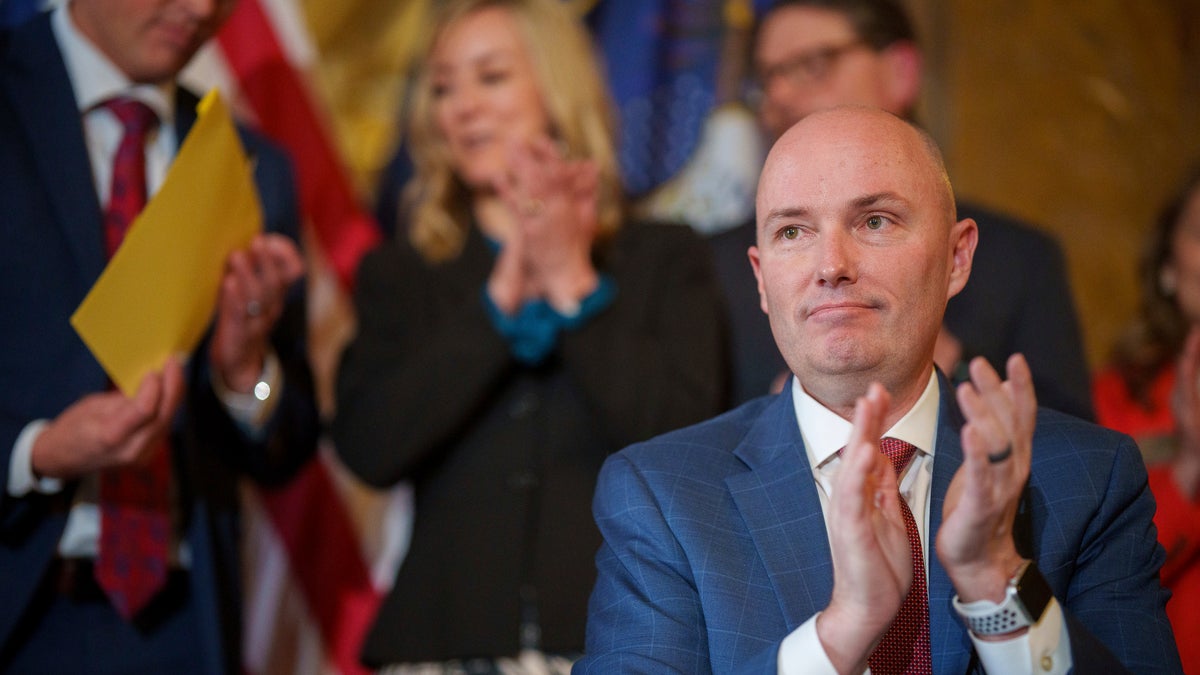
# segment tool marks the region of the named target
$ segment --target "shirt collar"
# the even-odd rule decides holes
[[[121,96],[136,98],[151,107],[159,117],[160,125],[168,127],[174,124],[174,95],[175,85],[173,81],[159,85],[134,83],[102,52],[77,29],[70,15],[70,2],[59,5],[54,11],[51,18],[52,28],[69,75],[76,101],[82,115],[111,98]]]
[[[810,464],[814,468],[821,466],[845,446],[852,429],[852,423],[829,410],[805,392],[798,378],[792,378],[794,408]],[[926,454],[933,456],[939,405],[939,383],[935,372],[931,367],[929,380],[919,399],[906,414],[885,432],[884,436],[898,438],[912,444]]]

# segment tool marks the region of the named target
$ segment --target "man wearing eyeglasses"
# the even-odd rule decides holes
[[[969,285],[948,304],[935,362],[954,380],[964,380],[964,366],[975,356],[983,356],[999,370],[1009,354],[1023,352],[1032,370],[1039,404],[1088,419],[1093,417],[1080,329],[1067,280],[1062,252],[1052,238],[1014,219],[959,201],[958,217],[974,219],[979,225],[979,247]],[[923,61],[909,18],[894,0],[779,0],[761,16],[755,32],[752,65],[756,84],[752,97],[762,127],[772,140],[812,112],[843,104],[870,104],[910,120],[920,94]],[[731,315],[736,404],[777,389],[788,370],[773,341],[766,316],[760,311],[756,285],[745,251],[756,242],[752,220],[710,239]]]

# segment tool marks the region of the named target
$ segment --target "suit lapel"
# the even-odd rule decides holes
[[[933,673],[955,673],[966,672],[973,647],[965,628],[957,618],[951,605],[954,589],[946,571],[938,559],[935,546],[936,536],[940,528],[947,490],[954,475],[962,463],[961,431],[964,421],[954,399],[954,388],[939,372],[940,397],[935,456],[931,489],[927,554],[929,574],[928,583]]]
[[[772,583],[788,628],[797,627],[828,604],[833,582],[831,558],[823,512],[795,417],[790,385],[768,405],[735,453],[749,467],[749,471],[728,478],[726,483],[751,536]]]
[[[31,144],[34,162],[42,184],[52,190],[51,209],[86,283],[96,278],[105,264],[102,230],[102,218],[85,143],[82,123],[67,72],[50,26],[50,16],[47,12],[14,32],[11,43],[11,66],[4,75],[3,84]]]

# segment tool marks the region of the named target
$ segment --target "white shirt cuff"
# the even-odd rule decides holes
[[[251,434],[260,432],[277,406],[283,382],[283,375],[278,357],[271,349],[265,356],[262,372],[252,392],[247,393],[232,391],[225,384],[215,369],[211,371],[211,383],[216,394],[233,420]]]
[[[985,672],[991,675],[1059,675],[1069,672],[1072,666],[1069,637],[1061,608],[1056,599],[1051,599],[1040,621],[1019,637],[1004,641],[984,641],[969,633]],[[816,621],[819,612],[787,636],[781,643],[777,660],[779,675],[836,674],[836,670],[824,650],[816,631]]]
[[[778,675],[837,675],[837,671],[826,654],[817,633],[816,623],[819,612],[786,636],[780,645],[777,661]]]
[[[50,420],[40,419],[27,424],[16,439],[10,458],[9,477],[7,488],[9,496],[23,497],[31,492],[46,494],[56,494],[62,490],[62,481],[54,478],[39,478],[34,475],[32,467],[32,450],[36,440]]]
[[[1018,637],[1003,641],[989,641],[981,640],[968,631],[984,669],[990,675],[1057,675],[1068,672],[1072,666],[1069,636],[1059,603],[1053,597],[1047,605],[1040,621],[1030,627],[1027,632]]]

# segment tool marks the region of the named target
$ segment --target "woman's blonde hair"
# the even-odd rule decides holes
[[[429,57],[446,30],[464,17],[485,8],[502,8],[513,17],[533,67],[551,126],[551,133],[568,159],[588,159],[598,167],[598,238],[604,239],[616,232],[624,215],[621,184],[616,156],[612,107],[589,34],[567,4],[557,0],[453,0],[442,7],[415,82],[408,124],[408,140],[415,171],[404,190],[405,212],[410,213],[409,241],[430,262],[442,262],[459,256],[465,241],[471,218],[467,188],[453,172],[448,146],[435,124]]]

